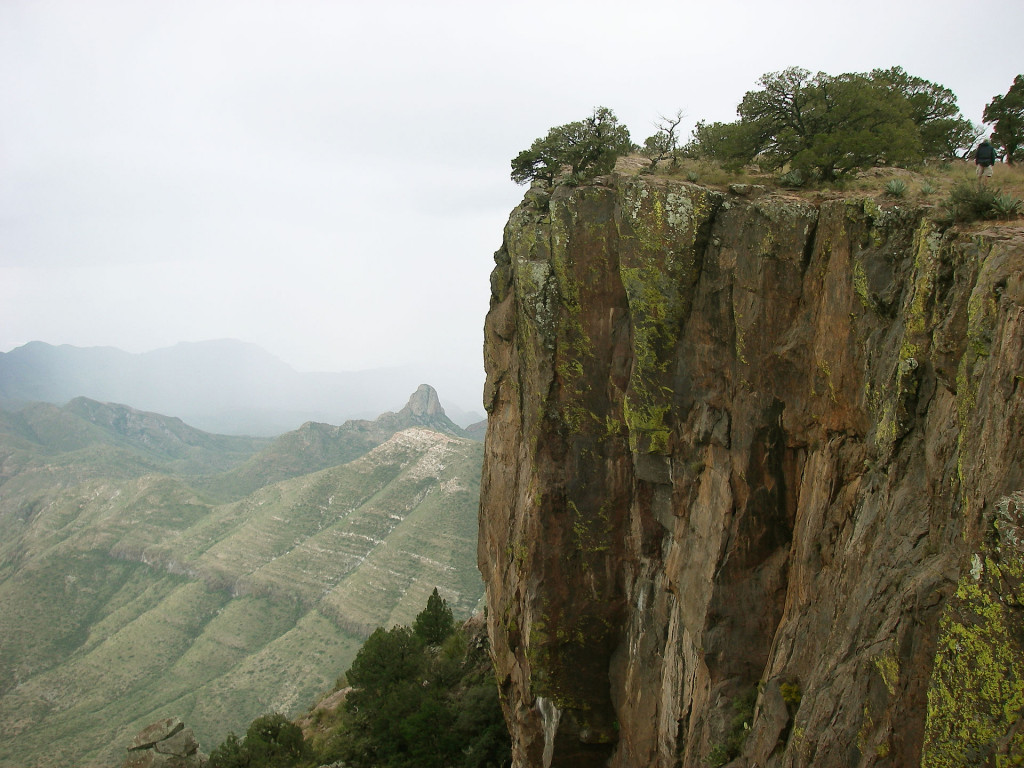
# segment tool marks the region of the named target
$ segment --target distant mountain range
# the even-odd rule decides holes
[[[372,421],[350,421],[338,427],[313,422],[275,439],[215,435],[194,428],[179,419],[80,397],[62,406],[32,402],[16,412],[0,411],[0,768],[61,765],[118,766],[130,739],[143,725],[175,715],[193,725],[203,746],[212,747],[265,711],[291,713],[334,685],[366,635],[377,626],[411,622],[435,585],[460,617],[478,610],[484,590],[476,567],[476,532],[482,446],[447,417],[431,387],[421,386],[401,409]]]
[[[371,418],[383,412],[396,409],[420,382],[415,371],[403,368],[337,373],[299,373],[260,347],[230,339],[182,344],[137,355],[108,347],[83,348],[32,342],[0,355],[0,408],[11,410],[32,402],[47,402],[62,405],[79,396],[103,402],[126,403],[143,410],[176,416],[197,428],[224,434],[270,436],[289,431],[308,421],[338,424],[353,418]],[[465,426],[483,419],[482,413],[448,407],[455,422]]]

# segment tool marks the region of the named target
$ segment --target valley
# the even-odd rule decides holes
[[[171,418],[80,398],[62,407],[40,404],[0,415],[0,766],[119,765],[125,746],[143,726],[163,717],[182,717],[207,749],[267,711],[295,715],[335,682],[373,628],[411,621],[435,586],[463,619],[481,607],[483,588],[476,566],[476,520],[482,447],[446,418],[433,389],[421,386],[402,411],[338,427],[310,423],[277,439],[212,436]]]

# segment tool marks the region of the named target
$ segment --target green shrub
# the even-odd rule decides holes
[[[244,743],[245,750],[249,755],[249,765],[253,768],[267,767],[278,768],[295,764],[305,756],[307,751],[302,732],[298,726],[279,713],[263,715],[253,721],[248,728]]]
[[[944,206],[949,222],[968,222],[986,219],[1002,218],[1007,219],[1012,218],[1020,214],[1024,208],[1024,201],[999,189],[992,189],[967,181],[962,181],[951,190],[950,195]]]
[[[806,182],[806,178],[803,172],[798,169],[793,169],[781,175],[778,180],[780,185],[787,188],[798,188],[803,186]]]
[[[230,733],[223,743],[211,751],[207,765],[211,768],[283,768],[296,765],[309,754],[301,729],[282,715],[276,713],[261,716],[250,724],[244,740],[240,741],[234,733]]]
[[[713,768],[719,768],[740,755],[753,720],[753,716],[759,689],[755,686],[731,701],[731,709],[733,714],[728,732],[723,743],[715,745],[708,754],[706,761]]]
[[[783,683],[780,687],[782,697],[787,706],[793,711],[798,708],[802,699],[802,695],[800,687],[798,683]]]
[[[885,186],[885,194],[892,197],[901,198],[905,195],[907,188],[906,183],[900,179],[890,179]]]
[[[231,732],[222,743],[211,751],[207,764],[208,768],[245,768],[248,764],[248,757],[236,734]]]
[[[949,218],[953,222],[967,222],[979,220],[990,216],[995,200],[996,192],[980,185],[967,181],[961,181],[953,187],[944,206]]]

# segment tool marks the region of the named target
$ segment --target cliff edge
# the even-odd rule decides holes
[[[615,176],[583,187],[533,188],[509,219],[491,280],[492,299],[485,329],[487,431],[481,503],[479,562],[485,580],[492,650],[518,766],[904,766],[982,765],[995,755],[1024,755],[1024,613],[1024,226],[939,230],[915,204],[854,200],[812,201],[736,188],[729,194],[663,178]]]

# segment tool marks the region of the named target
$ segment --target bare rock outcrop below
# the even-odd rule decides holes
[[[207,756],[199,751],[199,745],[191,730],[179,718],[167,718],[149,725],[138,734],[128,748],[128,755],[121,768],[202,768],[207,765]]]
[[[492,651],[519,766],[818,766],[961,766],[1024,753],[1024,630],[1024,496],[1024,227],[1007,224],[942,231],[919,205],[858,199],[813,201],[772,194],[721,193],[681,182],[614,176],[586,186],[533,189],[509,220],[491,279],[492,299],[485,330],[487,429],[478,554],[486,585]]]

